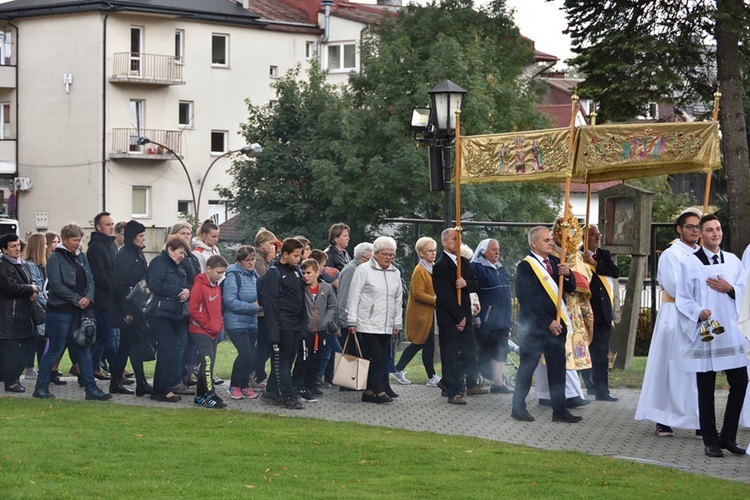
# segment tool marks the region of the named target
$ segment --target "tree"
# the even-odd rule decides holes
[[[547,119],[533,108],[539,87],[523,78],[524,68],[534,63],[530,44],[520,36],[501,0],[495,0],[482,10],[474,10],[472,0],[445,0],[439,5],[404,7],[395,18],[384,17],[379,26],[365,36],[361,51],[362,71],[350,78],[349,85],[339,88],[325,83],[325,74],[313,65],[302,80],[301,68],[276,81],[277,103],[272,109],[249,102],[249,121],[241,127],[247,139],[264,144],[264,152],[255,160],[239,160],[233,167],[234,184],[222,192],[232,208],[238,210],[255,230],[263,224],[279,234],[306,234],[320,247],[330,224],[342,220],[352,226],[354,242],[376,234],[385,217],[411,217],[442,219],[443,194],[428,192],[427,151],[417,149],[408,129],[412,108],[427,106],[427,91],[444,79],[450,79],[469,91],[462,119],[464,134],[474,134],[546,127]],[[552,220],[555,212],[548,202],[560,200],[557,185],[495,185],[462,187],[463,208],[479,220]]]
[[[741,253],[750,240],[750,233],[744,230],[750,223],[750,174],[741,71],[743,40],[747,41],[750,7],[742,0],[566,0],[565,9],[574,52],[579,55],[573,59],[587,77],[580,88],[601,104],[600,118],[621,122],[643,114],[649,102],[674,102],[677,106],[698,102],[712,102],[716,84],[720,85],[722,95],[719,118],[722,130],[723,165],[727,179],[728,216],[732,251]],[[715,40],[715,46],[707,43],[709,39]]]

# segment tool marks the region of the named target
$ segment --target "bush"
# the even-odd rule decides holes
[[[636,356],[647,356],[649,349],[653,332],[654,321],[653,320],[653,314],[651,308],[641,308],[638,321],[634,354]]]

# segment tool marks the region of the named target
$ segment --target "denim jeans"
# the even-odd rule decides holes
[[[325,343],[325,348],[322,355],[320,367],[317,376],[317,380],[322,380],[329,364],[333,365],[334,353],[343,351],[338,337],[333,334],[328,334]]]
[[[48,389],[50,381],[52,369],[58,358],[62,353],[66,345],[66,340],[72,324],[75,318],[75,314],[61,313],[47,311],[46,316],[46,333],[49,339],[49,345],[39,364],[39,369],[36,384],[36,389]]]
[[[118,340],[117,331],[111,326],[109,311],[96,311],[95,316],[97,323],[97,340],[95,345],[92,350],[92,364],[94,371],[100,371],[102,358],[106,359],[110,372],[115,363]]]
[[[257,330],[247,329],[241,330],[226,330],[238,353],[233,365],[230,387],[236,387],[245,388],[249,387],[249,379],[253,357],[257,334]]]
[[[99,389],[93,374],[94,370],[92,363],[92,346],[82,347],[79,346],[73,342],[72,347],[78,355],[78,364],[80,372],[80,378],[84,385],[85,390],[87,394],[91,394],[94,391]]]

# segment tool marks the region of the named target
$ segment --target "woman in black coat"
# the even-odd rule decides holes
[[[189,252],[189,245],[181,236],[173,235],[168,238],[164,250],[150,262],[147,273],[147,281],[150,289],[154,294],[154,307],[147,315],[148,322],[158,341],[157,358],[153,383],[154,391],[150,398],[165,402],[178,402],[181,398],[173,392],[174,386],[172,379],[174,368],[174,352],[179,338],[187,336],[187,322],[183,319],[184,304],[189,299],[190,291],[187,287],[186,272],[179,266]]]
[[[144,332],[147,327],[142,313],[127,300],[127,296],[136,284],[147,276],[147,263],[143,253],[145,242],[145,226],[136,220],[130,220],[124,228],[124,244],[115,257],[113,282],[114,298],[111,316],[113,326],[120,329],[120,343],[111,374],[110,393],[133,394],[133,391],[122,384],[122,379],[128,357],[130,357],[132,367],[136,380],[135,395],[152,394],[153,390],[145,376],[143,366],[144,340]]]
[[[0,365],[5,391],[18,393],[25,392],[25,388],[19,381],[26,360],[33,355],[36,339],[34,325],[31,318],[33,302],[37,299],[38,289],[23,263],[21,256],[20,238],[15,234],[7,234],[0,237],[0,249],[2,253],[0,260],[0,348]]]

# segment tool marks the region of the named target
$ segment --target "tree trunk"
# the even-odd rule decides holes
[[[748,146],[743,101],[743,89],[740,71],[739,34],[736,22],[744,17],[738,15],[744,8],[744,0],[717,0],[717,7],[715,31],[717,58],[717,75],[722,96],[721,100],[719,118],[722,134],[723,167],[726,171],[729,212],[729,224],[731,232],[731,251],[741,257],[742,253],[750,242],[750,231],[745,230],[750,226],[750,166],[748,162]]]

